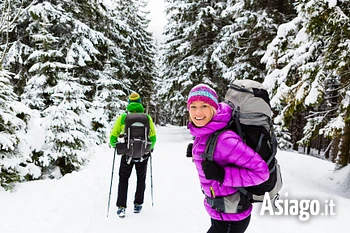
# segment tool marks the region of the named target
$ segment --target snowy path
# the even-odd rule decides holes
[[[205,233],[210,223],[203,206],[203,196],[200,189],[196,172],[191,159],[185,157],[186,145],[192,140],[186,128],[170,127],[157,127],[158,141],[152,158],[154,202],[154,207],[151,203],[150,168],[148,173],[144,207],[141,213],[137,215],[132,212],[132,208],[127,208],[127,215],[125,219],[119,219],[115,213],[116,194],[118,179],[119,155],[116,160],[109,218],[107,218],[107,205],[113,156],[113,151],[106,146],[99,147],[89,165],[80,172],[75,172],[58,180],[49,180],[29,182],[19,185],[15,192],[11,193],[0,190],[0,233],[7,233],[113,233],[138,233],[142,232],[153,233]],[[347,233],[347,220],[350,215],[350,199],[337,189],[332,172],[334,164],[311,157],[289,152],[279,152],[278,157],[282,167],[284,186],[281,194],[288,192],[290,197],[305,199],[316,199],[322,201],[329,199],[334,199],[336,203],[336,216],[311,216],[310,220],[302,222],[295,216],[261,216],[259,203],[255,208],[247,233],[293,233],[297,232],[334,233]],[[130,180],[128,206],[132,207],[133,197],[135,186],[135,170]]]

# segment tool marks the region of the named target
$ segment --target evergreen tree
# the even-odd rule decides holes
[[[163,59],[166,68],[162,74],[166,85],[162,92],[166,99],[170,99],[169,107],[172,123],[184,123],[186,118],[186,111],[185,104],[187,95],[191,87],[201,82],[206,83],[214,87],[220,96],[224,96],[226,92],[228,83],[236,79],[254,79],[261,82],[265,74],[265,66],[260,62],[268,44],[276,33],[278,24],[288,19],[293,12],[291,1],[285,0],[273,1],[274,3],[263,1],[245,1],[241,0],[219,1],[197,1],[183,0],[181,1],[169,1],[167,12],[169,16],[169,23],[165,32],[168,38],[164,46],[165,51]]]
[[[48,89],[50,87],[56,85],[59,78],[57,77],[58,71],[70,68],[72,68],[72,65],[66,64],[63,53],[62,53],[57,45],[60,39],[51,28],[58,24],[64,12],[56,10],[49,2],[44,2],[30,8],[29,11],[32,16],[32,22],[29,23],[27,29],[30,33],[31,44],[30,53],[26,59],[26,63],[28,66],[28,71],[26,74],[28,80],[24,88],[24,91],[21,97],[24,103],[32,109],[42,111],[53,104],[52,103]]]
[[[154,81],[157,75],[155,62],[156,50],[152,35],[147,29],[150,21],[146,17],[150,13],[144,10],[147,4],[144,0],[139,1],[129,0],[119,0],[117,1],[119,16],[118,14],[118,19],[124,22],[126,26],[124,29],[123,33],[127,39],[127,43],[123,43],[123,48],[126,62],[127,70],[124,75],[124,78],[130,81],[130,91],[137,91],[141,96],[143,104],[145,106],[147,113],[151,105],[151,98],[154,94],[153,91],[155,86]]]
[[[251,79],[262,82],[265,76],[265,68],[263,63],[261,63],[261,59],[266,50],[267,46],[272,40],[276,33],[278,25],[285,22],[293,12],[292,3],[288,0],[270,1],[252,0],[254,1],[235,0],[227,1],[227,6],[220,15],[224,25],[217,39],[217,43],[214,57],[216,61],[221,69],[221,75],[227,79],[232,81],[236,79]]]
[[[106,131],[108,124],[119,110],[124,103],[118,99],[126,94],[128,81],[123,79],[123,74],[126,70],[125,61],[121,44],[126,41],[119,30],[126,27],[122,22],[116,19],[118,12],[110,10],[99,1],[67,1],[40,1],[31,6],[27,0],[23,3],[29,5],[26,12],[19,17],[14,28],[9,34],[9,51],[4,58],[4,67],[17,74],[10,80],[16,87],[15,92],[21,96],[22,102],[34,109],[39,110],[45,121],[44,128],[48,130],[41,149],[32,152],[31,159],[48,173],[58,164],[63,174],[79,168],[87,159],[91,141],[100,144],[106,140]],[[79,88],[79,95],[74,93],[74,102],[84,103],[78,110],[72,106],[71,97],[67,97],[67,91],[60,88],[62,83],[70,82],[71,88]],[[64,135],[72,132],[76,135],[65,139]],[[96,112],[104,114],[96,117]],[[57,103],[57,98],[64,103]],[[59,125],[64,117],[64,124]],[[82,137],[89,134],[88,138]],[[58,134],[57,138],[52,135]]]
[[[16,108],[18,104],[16,100],[16,96],[13,91],[12,85],[9,80],[11,74],[3,69],[0,69],[0,185],[6,189],[11,189],[14,182],[20,181],[24,179],[26,162],[22,154],[19,150],[18,146],[20,139],[18,135],[20,130],[24,128],[25,123],[16,115],[20,113],[17,108]]]
[[[61,70],[70,69],[80,78],[78,82],[87,87],[86,98],[92,102],[97,88],[111,90],[127,90],[125,82],[122,78],[126,68],[123,52],[120,45],[126,41],[119,29],[124,28],[121,22],[115,19],[119,12],[108,10],[98,1],[71,1],[49,2],[45,1],[29,8],[30,13],[20,18],[17,29],[24,28],[19,39],[16,33],[11,34],[11,41],[19,41],[13,43],[8,57],[7,66],[10,70],[18,73],[21,80],[31,80],[23,97],[26,101],[35,101],[30,96],[35,94],[41,102],[47,102],[43,109],[50,106],[49,94],[45,93],[46,86],[54,86],[56,81],[56,73]],[[100,76],[108,77],[109,82],[104,82],[107,86],[102,86],[99,82]],[[108,105],[113,105],[121,97],[117,95],[109,100]],[[27,93],[32,85],[39,85],[34,92]],[[119,110],[109,106],[110,111],[114,112]],[[31,71],[36,71],[35,77],[31,81],[33,75]],[[17,90],[18,94],[22,95],[23,91]],[[39,94],[41,89],[43,93]]]
[[[163,50],[159,49],[155,59],[156,63],[157,71],[157,75],[154,81],[155,85],[155,88],[157,91],[153,99],[155,103],[154,108],[154,113],[153,120],[155,124],[160,125],[165,125],[170,121],[168,117],[168,111],[166,111],[167,101],[167,99],[163,99],[164,95],[161,94],[164,87],[164,84],[162,78],[162,70],[165,70],[164,65],[161,60],[162,56],[162,51]],[[157,45],[160,46],[162,45]]]
[[[86,148],[92,144],[91,139],[89,136],[89,127],[85,127],[89,124],[89,120],[82,117],[87,115],[85,106],[89,104],[84,99],[84,87],[76,82],[75,78],[70,75],[67,71],[66,73],[58,73],[59,80],[56,86],[50,89],[53,104],[42,112],[43,116],[42,126],[45,131],[45,145],[43,158],[41,158],[43,168],[49,167],[49,173],[56,168],[51,166],[58,166],[62,175],[64,175],[78,169],[88,160],[88,156]],[[56,178],[60,176],[60,174],[56,174]]]
[[[167,0],[168,5],[166,11],[168,18],[168,23],[165,29],[165,33],[167,39],[163,47],[164,51],[162,58],[163,67],[165,68],[162,74],[164,88],[160,92],[162,99],[168,100],[167,104],[165,108],[169,111],[170,123],[185,125],[187,120],[186,113],[186,101],[188,93],[193,86],[199,83],[205,83],[218,90],[222,95],[227,84],[219,74],[217,68],[212,60],[212,56],[214,49],[213,45],[216,37],[222,26],[219,16],[222,10],[225,6],[225,1],[215,1]]]
[[[14,88],[10,80],[13,78],[14,74],[6,70],[3,65],[4,59],[8,51],[9,45],[9,33],[13,30],[16,20],[23,12],[23,4],[14,3],[8,0],[6,0],[0,3],[0,8],[2,13],[0,19],[0,33],[2,36],[0,39],[0,186],[4,187],[7,190],[11,190],[15,182],[21,181],[29,178],[38,178],[40,175],[39,169],[34,165],[30,163],[30,157],[26,150],[27,148],[25,140],[23,136],[29,113],[28,109],[18,102],[18,97],[14,92]]]
[[[265,82],[274,95],[272,103],[279,115],[277,118],[281,126],[287,128],[291,134],[294,150],[300,144],[307,147],[307,153],[310,153],[311,147],[320,150],[336,149],[330,153],[338,155],[337,162],[343,166],[349,162],[349,145],[344,143],[348,136],[347,119],[349,105],[347,92],[349,84],[346,77],[349,61],[348,47],[349,33],[349,18],[347,17],[349,9],[349,3],[341,1],[337,3],[313,2],[299,0],[296,6],[298,16],[288,23],[280,26],[276,37],[270,45],[264,59],[269,70]],[[302,126],[296,129],[296,125]],[[339,96],[338,100],[335,96]]]

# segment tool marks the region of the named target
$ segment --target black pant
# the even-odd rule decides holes
[[[208,233],[244,233],[248,226],[250,221],[250,214],[247,218],[240,221],[222,221],[211,219],[211,226],[207,232]]]
[[[135,195],[134,200],[134,204],[143,204],[144,198],[144,192],[146,187],[145,183],[146,179],[147,167],[148,158],[145,159],[141,162],[139,162],[131,161],[129,165],[127,162],[128,156],[123,155],[121,158],[120,166],[119,171],[119,175],[118,196],[116,205],[118,206],[127,207],[127,202],[128,184],[129,178],[130,178],[133,166],[135,165],[137,178],[137,183]]]

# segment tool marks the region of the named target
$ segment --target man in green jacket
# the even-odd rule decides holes
[[[134,213],[140,213],[144,199],[145,184],[147,168],[148,159],[151,153],[143,155],[142,159],[132,159],[130,163],[128,163],[128,157],[124,155],[121,158],[119,170],[119,175],[118,196],[116,204],[118,208],[117,213],[121,218],[125,217],[125,212],[127,205],[128,179],[129,180],[132,170],[132,169],[135,164],[137,179],[137,185],[134,200]],[[119,135],[124,134],[125,120],[127,113],[122,113],[117,119],[111,132],[110,137],[110,145],[115,148]],[[136,93],[132,93],[129,97],[128,101],[129,103],[127,107],[128,114],[137,113],[144,113],[144,108],[141,102],[140,95]],[[156,133],[154,124],[152,119],[150,115],[146,114],[148,118],[149,122],[149,138],[151,142],[151,151],[153,151],[156,140]]]

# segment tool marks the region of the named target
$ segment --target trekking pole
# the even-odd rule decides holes
[[[152,206],[152,208],[154,203],[153,202],[153,183],[152,168],[152,156],[150,156],[150,172],[151,186],[151,194]]]
[[[113,180],[114,168],[116,153],[116,147],[114,151],[113,162],[112,166],[111,179],[110,185],[109,196],[108,201],[107,214],[107,218],[109,214],[110,202],[111,193]]]

